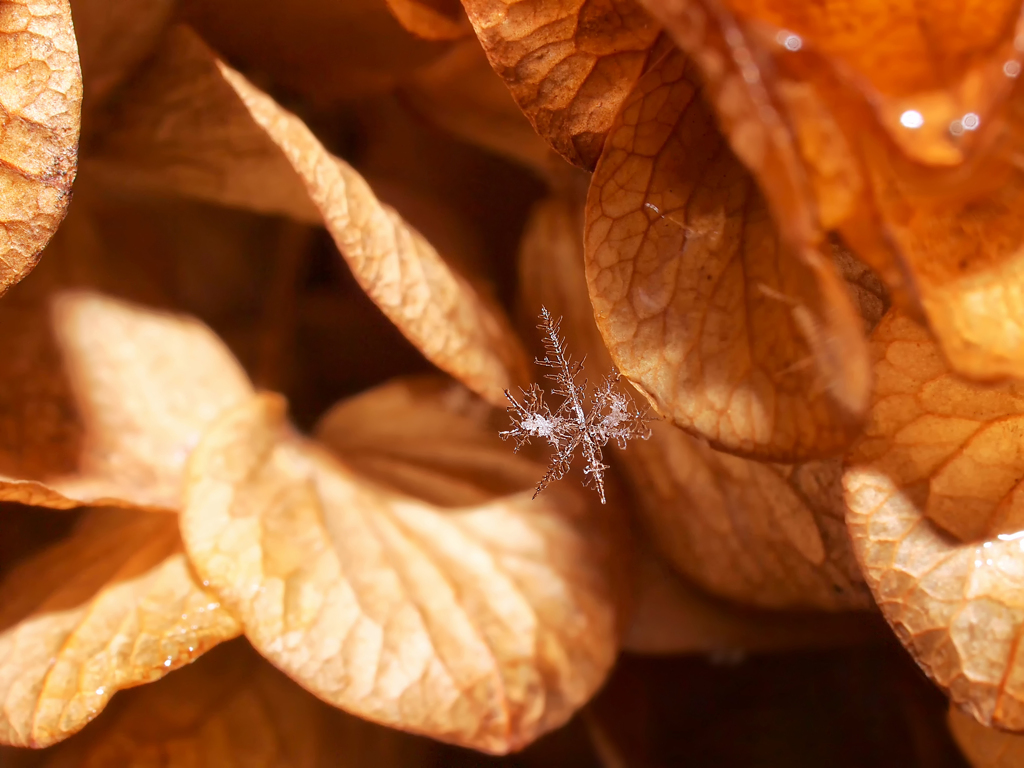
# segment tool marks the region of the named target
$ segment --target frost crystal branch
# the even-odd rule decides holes
[[[527,390],[522,390],[522,403],[506,389],[504,394],[511,404],[507,410],[513,423],[512,429],[500,433],[502,439],[514,439],[516,451],[536,437],[543,438],[551,445],[553,452],[548,470],[537,486],[534,498],[552,481],[561,479],[569,470],[577,448],[582,448],[587,484],[595,488],[600,496],[602,504],[606,502],[603,474],[608,467],[603,461],[602,448],[612,439],[623,449],[630,439],[647,439],[650,434],[648,413],[638,411],[629,398],[616,388],[621,376],[616,370],[607,375],[599,387],[588,397],[586,378],[580,383],[576,380],[582,372],[584,361],[574,362],[566,351],[564,340],[559,336],[560,320],[553,319],[548,310],[542,306],[540,316],[542,321],[538,328],[544,332],[545,357],[535,360],[536,364],[555,370],[545,376],[557,384],[551,392],[563,400],[554,412],[544,401],[544,391],[535,383]]]

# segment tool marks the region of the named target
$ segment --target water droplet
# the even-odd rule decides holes
[[[982,565],[983,564],[981,560],[976,560],[975,559],[974,564],[976,568],[980,568]]]
[[[1024,530],[1013,533],[1007,534],[998,534],[997,537],[999,540],[1006,541],[1011,541],[1024,538]]]
[[[972,131],[978,128],[980,124],[980,117],[975,113],[966,113],[961,119],[952,121],[949,128],[951,134],[955,136],[959,136],[965,131]]]
[[[95,694],[101,696],[105,694],[105,688],[102,686],[95,690]]]
[[[900,117],[900,123],[905,127],[911,129],[916,129],[921,127],[924,123],[924,118],[922,114],[916,110],[906,110]]]
[[[1006,76],[1012,78],[1016,78],[1020,73],[1021,69],[1021,65],[1019,62],[1012,60],[1004,62],[1003,71]]]
[[[164,661],[163,665],[166,667],[170,667],[172,663],[172,658],[168,658]]]
[[[801,49],[802,45],[802,38],[795,34],[786,30],[780,30],[776,36],[777,43],[791,51],[797,51]]]
[[[993,544],[992,543],[991,541],[985,541],[983,545],[984,548],[991,548]]]

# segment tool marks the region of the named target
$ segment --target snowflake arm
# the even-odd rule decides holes
[[[518,400],[506,389],[505,394],[510,403],[507,410],[512,421],[512,428],[499,433],[502,439],[514,439],[516,451],[533,438],[541,438],[548,442],[553,451],[547,472],[538,484],[534,497],[552,481],[561,479],[569,470],[578,447],[582,449],[586,484],[596,489],[602,503],[606,503],[604,475],[609,466],[604,463],[602,449],[612,439],[623,450],[630,439],[646,439],[650,434],[648,413],[638,411],[629,398],[617,388],[621,376],[614,370],[591,395],[587,398],[587,381],[578,382],[585,361],[573,362],[560,333],[560,319],[554,319],[546,308],[542,307],[540,328],[544,333],[545,356],[535,363],[554,370],[545,376],[555,383],[552,392],[563,400],[554,413],[544,401],[544,391],[535,383],[527,390],[522,390],[522,401]]]

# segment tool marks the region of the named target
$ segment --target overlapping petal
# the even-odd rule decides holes
[[[177,191],[230,205],[323,221],[362,288],[401,331],[433,363],[494,403],[503,401],[503,389],[522,379],[525,357],[499,306],[446,262],[431,244],[389,207],[379,201],[364,179],[348,164],[330,154],[302,122],[221,61],[187,27],[173,29],[155,63],[131,92],[123,97],[118,129],[106,135],[97,149],[96,172],[116,177],[117,183]]]
[[[716,448],[769,460],[794,461],[837,453],[852,439],[867,402],[870,379],[862,324],[831,261],[820,249],[795,249],[780,237],[758,185],[729,149],[703,99],[697,71],[682,53],[670,52],[644,74],[616,117],[588,195],[585,240],[588,284],[598,326],[617,368],[649,396],[657,410],[685,429],[708,440]]]
[[[212,766],[258,765],[268,768],[316,768],[327,764],[344,768],[369,768],[382,765],[410,768],[427,765],[432,754],[428,743],[351,718],[322,704],[264,661],[240,640],[226,645],[192,665],[151,686],[122,695],[104,716],[82,736],[53,752],[43,764],[47,768],[105,768],[113,765],[136,768],[167,764],[182,768],[205,768]]]
[[[616,615],[607,573],[607,544],[585,514],[580,496],[569,492],[531,503],[528,490],[494,498],[471,507],[443,508],[365,480],[316,445],[295,437],[286,427],[281,401],[262,395],[231,411],[209,431],[192,456],[182,528],[187,550],[198,571],[243,623],[246,635],[260,652],[319,697],[352,713],[390,725],[493,752],[513,750],[566,721],[599,685],[616,655]]]
[[[540,134],[564,158],[575,165],[589,169],[597,162],[607,133],[620,106],[649,61],[660,30],[640,5],[630,0],[569,0],[565,2],[546,2],[542,0],[463,0],[467,13],[493,67],[509,87],[517,103]]]
[[[976,379],[992,379],[1024,372],[1024,344],[1019,321],[1024,232],[1021,228],[1021,90],[1016,83],[1023,55],[1013,42],[1019,38],[1019,3],[1008,1],[978,6],[922,7],[911,3],[815,4],[697,0],[650,0],[646,5],[701,68],[718,115],[735,151],[760,180],[789,243],[799,246],[818,243],[826,231],[839,230],[857,253],[881,274],[904,307],[924,316],[954,370]]]
[[[92,291],[63,288],[80,268],[67,263],[68,253],[54,250],[50,263],[32,284],[21,287],[0,306],[0,318],[9,331],[4,338],[0,380],[4,382],[6,427],[0,440],[0,499],[63,508],[81,505],[112,505],[176,510],[180,504],[181,478],[187,456],[207,425],[220,411],[252,395],[251,384],[231,353],[209,329],[194,319],[145,308]]]
[[[37,747],[48,746],[77,732],[95,717],[118,690],[153,681],[195,659],[210,648],[240,633],[238,622],[194,578],[182,550],[176,515],[122,510],[95,510],[87,513],[69,539],[56,544],[14,569],[0,585],[0,743]]]
[[[504,84],[491,68],[478,42],[472,39],[460,43],[439,60],[419,70],[402,93],[416,110],[444,129],[468,141],[520,162],[541,174],[546,174],[562,162],[552,150],[535,132],[532,126],[515,103]]]
[[[986,725],[1024,731],[1024,667],[1019,640],[1024,627],[1024,551],[1021,546],[1018,482],[1024,471],[1020,442],[1022,396],[1017,382],[988,387],[966,382],[953,374],[925,330],[897,312],[886,316],[871,336],[876,385],[869,426],[848,457],[844,480],[848,525],[864,575],[880,607],[904,644],[933,679],[948,690],[953,702]]]
[[[656,548],[684,575],[712,593],[746,604],[774,608],[813,608],[835,610],[870,607],[870,599],[853,557],[843,521],[839,463],[835,459],[790,466],[763,463],[722,453],[670,424],[654,423],[649,441],[635,441],[616,455],[631,484],[638,514],[650,532]],[[561,317],[570,346],[586,354],[588,367],[598,372],[612,365],[596,328],[586,286],[578,229],[580,214],[569,201],[548,200],[537,207],[525,233],[520,255],[524,303],[530,307],[544,305]]]

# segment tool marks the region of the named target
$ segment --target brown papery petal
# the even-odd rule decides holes
[[[108,711],[79,738],[55,750],[43,764],[44,768],[148,768],[155,765],[172,765],[176,768],[211,768],[215,766],[259,766],[267,768],[314,768],[329,765],[339,768],[370,768],[377,766],[408,768],[424,765],[430,753],[430,744],[348,717],[324,705],[257,656],[242,640],[225,645],[190,666],[153,685],[120,695]]]
[[[615,611],[606,574],[604,548],[584,514],[582,495],[553,493],[534,502],[527,491],[473,507],[447,510],[365,483],[315,445],[292,437],[285,427],[281,401],[264,395],[230,412],[209,431],[192,458],[182,531],[193,564],[240,619],[256,648],[297,681],[329,703],[378,722],[492,752],[513,750],[566,721],[602,681],[616,654]]]
[[[961,375],[982,380],[1024,376],[1024,324],[1020,319],[1024,309],[1024,230],[1021,213],[1024,208],[1024,170],[1019,168],[1024,147],[1024,130],[1019,123],[1024,114],[1024,96],[1017,96],[1014,109],[1009,116],[1010,130],[998,149],[967,173],[958,168],[939,178],[923,173],[919,179],[886,167],[884,158],[873,177],[875,202],[888,235],[909,276],[908,283],[918,298],[924,316],[950,365]]]
[[[234,88],[258,124],[265,129],[295,167],[357,280],[370,297],[429,360],[493,403],[503,403],[503,390],[522,379],[525,362],[522,349],[498,307],[482,298],[467,280],[449,268],[432,246],[394,211],[380,203],[362,178],[346,164],[330,156],[297,117],[286,112],[237,73],[219,63],[224,79]]]
[[[839,460],[820,461],[791,466],[766,464],[720,453],[670,425],[658,423],[649,442],[632,446],[621,456],[638,499],[642,518],[657,546],[680,572],[714,594],[749,605],[767,608],[845,610],[871,608],[872,602],[856,563],[844,525]]]
[[[0,323],[8,330],[0,339],[0,408],[4,427],[0,434],[0,499],[63,508],[84,504],[130,506],[176,510],[180,503],[181,476],[187,456],[209,422],[224,408],[246,399],[253,392],[246,375],[229,351],[209,329],[193,319],[148,309],[94,292],[63,289],[66,284],[90,284],[95,276],[86,274],[90,257],[88,231],[79,228],[80,221],[69,219],[51,249],[34,279],[17,287],[0,304]],[[68,233],[75,234],[74,248],[66,241]]]
[[[693,57],[708,80],[709,92],[735,151],[758,176],[789,235],[814,239],[817,224],[831,230],[840,224],[853,233],[878,226],[871,210],[856,210],[875,173],[889,173],[886,144],[893,144],[897,155],[925,165],[901,167],[899,174],[913,175],[956,165],[991,145],[1023,55],[1014,48],[1017,0],[926,9],[911,2],[859,3],[855,9],[831,0],[813,5],[762,0],[644,0],[649,11],[664,24],[677,43]],[[877,233],[860,233],[865,259],[889,259],[888,244]],[[945,181],[962,191],[965,176],[961,173]],[[934,195],[934,177],[921,188]],[[899,281],[898,271],[886,276]]]
[[[455,40],[472,34],[472,29],[459,3],[455,0],[386,0],[389,9],[407,31],[423,39],[440,41]]]
[[[844,478],[848,525],[864,575],[885,615],[916,660],[937,683],[948,690],[953,701],[983,723],[1012,730],[1024,730],[1024,663],[1017,640],[1024,629],[1024,555],[1018,530],[1023,527],[1018,482],[1024,471],[1020,435],[1024,425],[1024,397],[1017,382],[991,388],[965,382],[952,374],[924,329],[897,313],[889,313],[871,336],[876,386],[869,425],[848,457]],[[960,540],[943,531],[941,527],[967,540]]]
[[[859,4],[855,10],[834,3],[808,4],[745,0],[721,4],[708,0],[649,0],[647,6],[694,58],[709,81],[709,93],[733,148],[757,176],[790,243],[818,243],[823,230],[839,230],[858,254],[881,274],[901,305],[926,318],[951,365],[963,375],[982,380],[1024,375],[1024,348],[1020,323],[1024,234],[1020,214],[1024,181],[1019,166],[1024,137],[1020,127],[1023,92],[1015,84],[1024,56],[1017,48],[1020,7],[1015,1],[924,10],[910,2]]]
[[[398,379],[337,404],[320,419],[314,432],[318,440],[331,450],[361,478],[445,508],[483,504],[494,497],[514,494],[533,488],[546,469],[545,465],[522,459],[510,462],[508,445],[494,438],[504,424],[495,421],[493,409],[456,382],[437,376]]]
[[[518,104],[538,132],[566,160],[585,169],[593,168],[617,111],[648,62],[648,55],[661,30],[634,0],[569,0],[560,3],[541,0],[463,0],[467,13],[495,71],[504,79]]]
[[[657,15],[687,6],[708,11],[710,26],[733,27],[732,43],[737,48],[750,44],[749,56],[736,55],[735,65],[745,61],[756,67],[770,60],[781,60],[785,69],[806,57],[828,71],[832,80],[818,79],[821,96],[828,98],[838,95],[824,92],[826,83],[853,96],[868,96],[876,120],[908,156],[927,163],[948,164],[961,159],[965,140],[949,124],[973,112],[986,124],[1014,85],[1006,61],[1020,60],[1021,52],[1014,49],[1015,24],[1022,13],[1018,0],[922,7],[909,0],[890,2],[868,1],[853,7],[839,0],[810,4],[763,0],[699,0],[695,2],[651,0],[650,7]],[[921,124],[906,125],[903,115],[910,108],[921,114]],[[758,83],[757,78],[748,79],[754,88],[774,89],[778,82]]]
[[[176,26],[169,31],[154,52],[153,58],[120,92],[101,131],[94,134],[82,167],[89,176],[126,189],[178,194],[266,214],[285,215],[302,222],[320,224],[323,220],[292,166],[242,106],[215,66],[214,55],[188,27]]]
[[[513,99],[504,84],[491,67],[476,38],[454,45],[450,52],[429,66],[419,70],[403,90],[403,95],[414,109],[442,128],[469,142],[498,153],[523,164],[544,176],[554,165],[564,165],[547,144],[540,138]]]
[[[336,404],[316,424],[315,437],[362,480],[444,509],[465,508],[534,493],[537,482],[547,469],[548,458],[538,446],[525,446],[510,457],[508,443],[498,438],[498,433],[508,427],[508,413],[493,408],[457,382],[435,375],[401,377]],[[629,603],[632,538],[624,513],[627,500],[614,480],[610,488],[610,503],[589,514],[586,535],[596,550],[588,556],[604,559],[605,542],[614,542],[604,570],[621,606]],[[564,480],[570,485],[584,480],[581,472]],[[627,611],[619,611],[616,618],[626,620]]]
[[[0,105],[2,133],[0,140],[0,294],[22,279],[36,264],[40,253],[62,221],[70,199],[70,189],[76,173],[82,90],[81,71],[68,0],[43,0],[39,2],[12,0],[4,3],[0,32]]]
[[[810,248],[797,255],[781,242],[763,196],[718,132],[711,111],[701,98],[698,75],[683,54],[667,54],[639,81],[616,120],[593,179],[587,205],[585,240],[588,283],[598,325],[618,369],[650,397],[659,412],[721,449],[772,460],[793,461],[836,453],[851,439],[868,400],[869,374],[862,325],[830,260]]]
[[[518,263],[520,292],[520,313],[524,323],[534,327],[541,307],[547,307],[555,317],[560,317],[568,348],[585,360],[587,369],[595,379],[611,368],[613,363],[596,325],[587,286],[582,239],[580,235],[583,229],[583,201],[589,177],[580,172],[574,182],[577,189],[539,202],[531,211],[520,242]],[[540,347],[539,328],[535,333],[534,343]]]
[[[152,681],[189,662],[217,644],[240,633],[240,625],[194,580],[182,550],[176,514],[144,514],[123,510],[98,510],[87,513],[69,539],[53,546],[14,569],[0,586],[0,743],[40,747],[65,739],[92,720],[118,690]]]
[[[838,610],[870,607],[871,599],[859,573],[844,526],[839,463],[835,460],[791,466],[764,464],[718,452],[674,426],[663,422],[652,424],[652,437],[646,442],[637,441],[615,454],[634,490],[635,509],[656,547],[679,572],[710,592],[745,604],[771,608],[809,608]],[[535,208],[521,246],[521,283],[528,309],[542,304],[561,317],[570,348],[586,354],[588,367],[600,372],[612,365],[598,333],[587,293],[578,228],[579,214],[570,203],[550,200]],[[863,303],[870,308],[881,301],[864,287]],[[865,277],[851,260],[846,268],[852,277]]]
[[[1024,763],[1024,737],[986,727],[955,707],[951,707],[948,714],[949,728],[958,746],[973,768],[1017,768]]]
[[[866,465],[877,466],[902,490],[922,486],[921,512],[962,540],[972,540],[996,533],[1011,533],[1019,519],[1011,515],[1010,495],[1024,470],[1020,438],[1024,425],[1024,388],[1016,382],[986,387],[965,382],[950,371],[937,348],[922,328],[900,314],[889,314],[872,335],[872,352],[876,383],[870,421],[849,460],[852,466]]]
[[[222,62],[186,27],[173,30],[151,74],[160,81],[162,89],[127,104],[119,132],[106,137],[99,151],[109,176],[122,180],[132,167],[144,178],[138,183],[160,185],[166,181],[169,188],[255,210],[292,212],[276,207],[281,200],[297,197],[311,201],[360,285],[381,310],[429,360],[495,404],[504,402],[503,390],[523,380],[526,357],[501,310],[447,264],[434,247],[393,210],[382,204],[355,170],[329,153],[298,118],[285,110]],[[277,203],[262,199],[268,189]],[[273,191],[281,178],[289,183]],[[247,163],[236,164],[237,157],[247,158]]]

